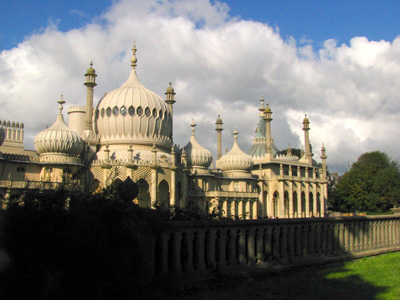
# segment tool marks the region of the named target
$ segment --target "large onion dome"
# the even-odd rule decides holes
[[[136,55],[136,47],[134,46],[131,61],[132,70],[128,79],[122,86],[108,93],[101,99],[96,108],[95,113],[95,126],[96,134],[99,136],[101,145],[109,144],[111,149],[113,145],[127,145],[132,144],[147,145],[150,147],[154,144],[158,147],[164,148],[168,153],[172,145],[172,116],[164,100],[158,95],[141,84],[138,78],[135,70],[137,61]]]
[[[64,101],[61,95],[61,99],[57,102],[60,104],[60,111],[54,124],[50,127],[42,131],[35,137],[34,144],[36,150],[40,155],[40,160],[43,162],[55,162],[76,163],[80,163],[79,155],[80,155],[84,147],[84,143],[78,133],[72,130],[65,124],[62,112]]]
[[[189,143],[183,148],[187,156],[187,163],[189,168],[206,169],[209,167],[212,161],[212,155],[210,151],[200,145],[197,140],[195,134],[195,126],[194,119],[190,125],[192,128],[192,134]]]
[[[239,147],[237,141],[237,137],[238,133],[235,127],[234,133],[233,131],[234,137],[234,143],[232,149],[226,154],[221,157],[218,161],[218,166],[223,172],[225,176],[236,177],[247,177],[251,176],[250,170],[252,169],[253,164],[253,160],[251,156],[243,152]]]

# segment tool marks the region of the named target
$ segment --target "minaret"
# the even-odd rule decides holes
[[[166,94],[166,98],[165,102],[168,104],[168,108],[170,112],[172,121],[171,124],[171,139],[173,136],[173,105],[176,101],[174,99],[174,95],[176,94],[173,89],[171,81],[169,82],[169,86],[166,91],[165,96]]]
[[[272,155],[272,147],[271,128],[272,114],[271,107],[270,109],[268,102],[267,105],[264,109],[264,119],[266,122],[266,158],[269,159],[273,158]],[[263,95],[261,98],[261,102],[263,105],[264,98],[263,100]]]
[[[220,115],[218,115],[218,117],[215,124],[216,124],[217,137],[217,159],[220,159],[222,155],[222,140],[221,133],[223,129],[222,127],[223,123],[221,117],[220,119]]]
[[[92,68],[93,64],[91,61],[90,66],[85,75],[87,81],[83,84],[87,87],[86,109],[86,115],[85,130],[93,130],[92,127],[92,123],[93,103],[93,89],[96,85],[95,80],[97,76],[95,72],[95,69]]]
[[[327,167],[326,160],[327,158],[326,153],[326,149],[324,145],[325,144],[322,144],[321,153],[322,170],[322,175],[325,180],[327,176]]]
[[[311,160],[311,152],[309,134],[310,126],[310,122],[306,114],[305,117],[302,124],[303,124],[305,148],[305,158]]]

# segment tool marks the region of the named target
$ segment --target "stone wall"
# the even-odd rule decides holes
[[[222,221],[194,223],[178,222],[172,222],[168,228],[164,228],[158,237],[152,241],[152,250],[149,259],[153,273],[157,276],[169,276],[181,280],[199,280],[211,278],[217,274],[236,275],[263,273],[296,266],[318,264],[343,260],[400,250],[400,216],[382,216],[375,217],[324,218],[320,219],[291,219],[240,221]]]

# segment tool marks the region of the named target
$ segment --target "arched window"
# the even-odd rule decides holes
[[[144,207],[146,208],[150,207],[150,197],[149,186],[148,182],[144,179],[140,179],[137,183],[139,188],[139,193],[137,197],[138,203],[140,207]]]
[[[289,195],[287,191],[285,191],[284,196],[284,201],[285,213],[285,217],[288,218],[289,218]]]
[[[309,216],[312,217],[314,216],[314,201],[313,194],[311,191],[309,194]]]
[[[301,217],[305,218],[304,217],[306,216],[305,211],[306,213],[306,201],[305,194],[303,191],[301,194]]]
[[[278,191],[275,191],[273,195],[272,204],[273,217],[279,217],[279,195]]]
[[[169,206],[170,198],[169,187],[168,183],[164,180],[162,180],[159,185],[157,199],[161,206],[168,208]]]
[[[298,201],[297,192],[294,192],[293,195],[293,206],[294,214],[294,218],[298,218]]]

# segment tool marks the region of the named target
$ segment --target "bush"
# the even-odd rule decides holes
[[[99,196],[60,190],[56,191],[28,191],[23,200],[23,205],[14,205],[3,213],[3,232],[0,243],[11,258],[11,266],[0,274],[2,288],[0,299],[121,299],[134,297],[140,293],[149,279],[148,262],[146,249],[147,237],[153,236],[160,227],[158,218],[151,210],[142,209],[133,204],[120,201],[111,190],[106,190]]]

